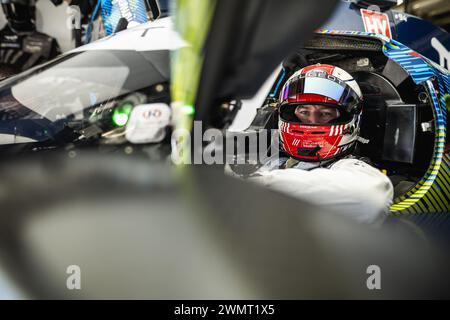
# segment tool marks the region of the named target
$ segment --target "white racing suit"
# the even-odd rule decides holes
[[[328,207],[334,211],[341,213],[362,223],[379,224],[383,221],[393,198],[393,185],[387,176],[367,163],[352,156],[349,156],[340,160],[324,164],[305,162],[299,162],[291,158],[280,158],[278,162],[269,161],[248,179],[254,181],[272,189],[317,205]]]

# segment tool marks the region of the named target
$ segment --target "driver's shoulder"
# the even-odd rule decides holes
[[[351,155],[336,161],[330,165],[329,169],[334,170],[347,170],[363,172],[367,172],[372,174],[381,175],[385,174],[377,168],[376,168],[370,159],[366,157]]]

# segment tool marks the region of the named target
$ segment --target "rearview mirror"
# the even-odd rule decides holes
[[[145,0],[149,13],[149,17],[151,20],[155,20],[160,17],[161,13],[160,6],[158,0]]]

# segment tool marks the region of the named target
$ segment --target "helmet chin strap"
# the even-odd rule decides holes
[[[314,152],[320,159],[320,155],[316,153],[318,153],[318,151],[322,148],[318,145],[316,145],[316,147],[311,151]]]
[[[318,159],[319,164],[319,168],[320,167],[322,163],[322,159],[320,155],[319,153],[318,155],[318,151],[322,148],[318,145],[316,147],[317,151],[316,151]]]
[[[306,148],[299,148],[298,151],[298,155],[301,156],[307,156],[312,157],[310,156],[315,156],[317,153],[321,148],[319,145],[315,145],[317,146],[312,149]]]

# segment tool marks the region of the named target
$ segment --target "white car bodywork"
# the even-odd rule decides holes
[[[146,51],[167,50],[172,51],[187,45],[186,43],[174,29],[172,19],[168,17],[146,23],[120,32],[116,34],[82,46],[70,52],[76,52],[90,50],[125,50]],[[256,114],[256,110],[261,107],[278,75],[281,69],[280,65],[264,83],[253,98],[243,100],[241,109],[229,129],[231,131],[241,131],[246,129],[250,125]]]
[[[68,53],[92,50],[130,50],[141,51],[174,50],[187,45],[185,43],[174,29],[171,18],[167,17],[151,22],[145,23],[117,33],[113,35],[103,38],[91,43],[77,48]]]

